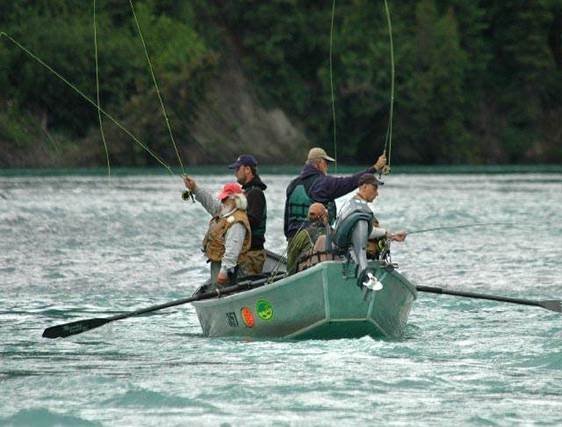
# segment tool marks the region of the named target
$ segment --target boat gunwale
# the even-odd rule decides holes
[[[222,304],[228,302],[232,302],[247,296],[261,293],[265,289],[273,289],[290,283],[289,279],[291,279],[298,274],[302,278],[320,271],[323,275],[330,264],[344,264],[344,261],[330,260],[326,260],[298,273],[284,277],[269,284],[265,284],[260,286],[232,294],[220,295],[216,298],[208,299],[197,301],[193,301],[192,305],[196,307],[204,307]],[[398,272],[396,268],[390,264],[384,264],[378,261],[378,266],[389,273],[396,272],[397,274],[393,275],[400,283],[404,287],[413,295],[414,299],[417,299],[417,292],[416,287],[405,278],[402,274]],[[386,270],[390,267],[392,267],[391,271]]]

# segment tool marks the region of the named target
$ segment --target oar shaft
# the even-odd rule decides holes
[[[430,293],[443,294],[457,296],[472,298],[489,300],[534,306],[544,307],[541,302],[523,299],[506,297],[460,291],[448,290],[436,287],[424,286],[416,286],[416,289],[421,292],[426,292]]]
[[[202,300],[212,298],[218,296],[217,292],[207,292],[194,297],[184,298],[180,299],[157,305],[152,306],[142,309],[136,310],[131,312],[119,314],[106,319],[109,321],[119,320],[130,317],[138,316],[147,313],[167,308],[192,302],[198,300]],[[233,292],[241,288],[239,285],[228,287],[221,291],[220,294],[225,294]]]
[[[65,337],[78,334],[93,329],[97,328],[107,323],[114,321],[136,316],[155,311],[192,302],[214,298],[223,295],[230,294],[240,290],[262,286],[271,277],[267,277],[259,280],[247,280],[235,285],[229,286],[219,290],[215,290],[199,294],[196,296],[184,298],[153,306],[105,318],[95,318],[80,320],[50,327],[45,329],[42,336],[46,338],[52,338]],[[279,275],[274,278],[279,278]]]

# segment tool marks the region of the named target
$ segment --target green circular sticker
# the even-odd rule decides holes
[[[272,304],[268,301],[264,299],[261,299],[256,302],[256,311],[259,317],[264,320],[271,320],[273,316],[273,309]]]

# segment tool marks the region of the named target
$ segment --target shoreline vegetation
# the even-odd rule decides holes
[[[475,2],[470,0],[410,0],[390,1],[396,64],[396,90],[391,161],[394,173],[424,173],[425,167],[394,165],[456,165],[452,173],[494,173],[509,164],[522,165],[512,170],[531,171],[562,163],[562,5],[557,0]],[[265,170],[299,170],[283,164],[301,164],[311,146],[321,146],[334,155],[329,64],[331,4],[304,0],[263,2],[210,0],[137,0],[134,4],[182,160],[188,169],[197,165],[228,164],[241,153],[253,153]],[[0,166],[2,175],[31,168],[37,173],[59,167],[62,173],[107,165],[96,110],[4,37],[0,36]],[[341,0],[336,3],[333,40],[333,76],[337,132],[337,161],[347,165],[360,165],[382,153],[388,122],[390,99],[389,42],[383,2]],[[160,109],[128,1],[97,0],[96,15],[101,105],[169,165],[179,164]],[[3,2],[0,8],[0,32],[5,32],[41,58],[94,100],[96,95],[92,1],[51,0],[43,2]],[[103,123],[112,171],[123,167],[152,168],[158,163],[106,118]]]
[[[404,165],[393,167],[392,174],[399,175],[419,174],[424,175],[428,174],[437,175],[449,174],[454,175],[490,175],[503,174],[507,175],[518,174],[562,174],[562,165],[546,164],[539,165],[519,164],[517,165]],[[111,176],[107,177],[107,168],[96,167],[92,168],[0,168],[0,177],[45,177],[68,176],[85,176],[114,178],[132,176],[172,176],[169,172],[160,167],[120,167],[111,169]],[[232,171],[224,165],[200,165],[186,167],[186,173],[193,175],[232,175]],[[259,165],[259,175],[297,175],[303,165]],[[338,167],[338,173],[333,175],[350,174],[361,170],[362,166],[356,165],[352,166],[347,165]],[[172,168],[175,178],[183,173],[180,168]]]

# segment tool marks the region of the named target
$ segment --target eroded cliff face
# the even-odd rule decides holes
[[[300,126],[293,123],[286,113],[278,108],[267,109],[259,100],[252,86],[251,78],[245,75],[235,53],[231,51],[224,54],[215,76],[206,83],[205,96],[195,105],[195,113],[189,124],[172,121],[172,126],[183,162],[188,165],[221,164],[231,163],[238,155],[245,153],[254,154],[260,164],[301,164],[310,145]],[[92,126],[86,137],[79,139],[68,139],[42,124],[39,116],[30,115],[22,125],[22,131],[15,141],[0,141],[1,145],[10,148],[0,153],[0,167],[102,167],[106,165],[105,154],[98,127]],[[132,130],[146,145],[152,148],[155,137],[168,152],[155,152],[172,166],[176,166],[177,159],[172,150],[161,113],[155,102],[149,103],[150,108],[136,106],[132,101],[127,109],[117,113],[127,128]],[[155,161],[109,120],[104,120],[104,127],[112,166],[136,166],[157,165]],[[142,125],[143,121],[151,121],[160,131],[146,134],[140,131],[151,127]],[[181,117],[181,108],[175,113]],[[142,114],[151,116],[142,118]]]
[[[260,163],[288,164],[302,162],[309,147],[309,142],[300,128],[279,108],[267,109],[259,101],[248,78],[243,72],[238,59],[233,53],[224,56],[224,64],[215,78],[208,85],[208,91],[204,101],[197,108],[194,122],[190,129],[191,137],[195,144],[190,149],[191,162],[197,164],[230,162],[241,153],[250,153],[255,155]]]

